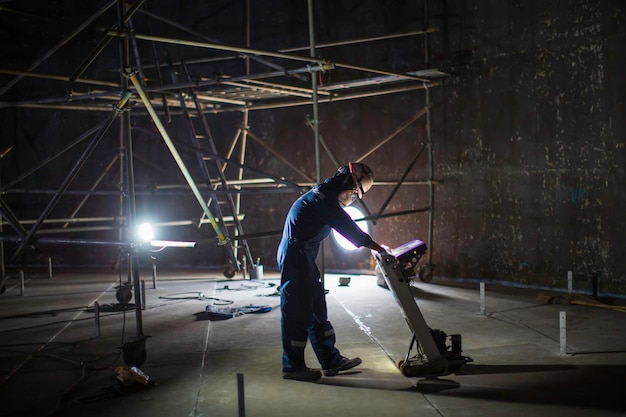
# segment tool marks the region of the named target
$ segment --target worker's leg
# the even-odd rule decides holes
[[[313,323],[309,330],[309,338],[315,353],[322,368],[325,369],[341,361],[342,357],[339,351],[335,346],[336,338],[333,326],[328,320],[327,315],[327,308],[323,284],[320,282],[315,285],[313,292]]]
[[[304,354],[308,336],[307,329],[311,326],[312,314],[312,304],[310,296],[307,290],[302,289],[298,282],[292,280],[284,283],[281,287],[281,323],[283,354],[283,371],[306,368]]]

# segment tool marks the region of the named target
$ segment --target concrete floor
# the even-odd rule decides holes
[[[326,275],[329,315],[338,336],[338,346],[346,357],[361,356],[364,364],[336,377],[324,377],[314,384],[281,379],[280,316],[276,291],[279,277],[266,271],[263,280],[225,280],[220,271],[209,273],[159,272],[157,289],[152,289],[151,272],[141,273],[146,282],[146,308],[141,313],[147,356],[139,369],[150,378],[150,387],[137,384],[116,392],[116,367],[125,365],[119,347],[137,336],[136,311],[121,312],[115,294],[119,279],[117,274],[72,273],[68,274],[26,274],[23,296],[18,278],[9,278],[7,290],[0,298],[0,416],[115,416],[134,415],[155,417],[200,416],[432,416],[626,416],[626,313],[605,306],[550,304],[540,291],[486,285],[486,314],[481,314],[478,284],[460,284],[435,278],[432,283],[413,283],[417,302],[430,327],[442,329],[449,334],[462,333],[464,354],[474,359],[454,374],[429,378],[405,378],[395,364],[405,356],[412,335],[391,292],[377,285],[375,276],[352,276],[350,286],[338,286],[338,275]],[[207,305],[238,307],[252,304],[271,306],[273,311],[220,320],[206,316]],[[567,354],[560,354],[559,312],[567,314]],[[101,310],[99,337],[92,308],[97,300]],[[307,350],[309,367],[318,366],[309,346]]]

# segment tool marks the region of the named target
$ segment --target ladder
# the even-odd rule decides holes
[[[182,111],[188,123],[188,131],[204,181],[209,187],[210,198],[207,205],[214,203],[215,211],[224,226],[225,234],[229,239],[226,245],[233,264],[238,270],[241,265],[237,258],[238,249],[242,249],[246,253],[242,256],[244,271],[247,265],[253,265],[254,261],[247,240],[235,238],[243,235],[243,229],[236,206],[225,175],[222,161],[215,158],[205,158],[202,151],[208,144],[209,150],[213,155],[219,154],[210,130],[209,124],[195,90],[192,88],[185,92],[179,90],[178,97]],[[224,220],[222,206],[226,207],[233,220],[235,239],[229,236],[227,224]],[[171,64],[169,64],[171,81],[177,83],[178,77]],[[188,82],[193,80],[184,61],[182,67]],[[210,159],[215,163],[213,174],[206,160]],[[205,217],[203,213],[198,226],[200,226]],[[222,189],[222,193],[215,192],[217,187]],[[193,102],[193,106],[188,105],[189,99]]]

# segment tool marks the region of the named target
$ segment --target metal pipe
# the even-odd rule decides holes
[[[248,165],[240,163],[229,158],[225,158],[217,154],[213,153],[209,153],[205,151],[205,159],[217,159],[224,162],[224,168],[227,164],[231,164],[247,170],[250,172],[255,173],[273,180],[275,183],[282,184],[289,187],[296,188],[301,188],[298,184],[289,181],[281,177],[275,176],[271,174],[258,169]],[[245,184],[245,181],[254,181],[256,180],[242,180],[241,184]],[[263,146],[270,146],[261,140],[264,143],[260,144]],[[269,149],[267,150],[273,153],[273,149]]]
[[[317,133],[316,135],[320,143],[326,152],[326,153],[336,167],[338,168],[342,165],[337,158],[330,148],[325,140],[321,134]],[[307,115],[306,121],[307,125],[315,132],[317,124],[315,124]]]
[[[115,154],[113,159],[94,183],[89,191],[94,191],[111,169],[118,159],[119,155]],[[92,194],[88,194],[83,197],[74,210],[70,215],[70,220],[63,225],[63,228],[67,228],[70,224],[70,223],[75,217],[87,201]]]
[[[226,157],[221,161],[224,162],[221,168],[225,171],[235,150],[237,144],[242,133],[244,129],[247,129],[247,126],[244,125],[243,127],[239,127],[236,131],[234,136],[230,142],[228,149],[226,153]],[[244,165],[240,164],[240,168]]]
[[[277,71],[230,77],[227,78],[221,77],[206,79],[199,79],[192,82],[184,82],[173,85],[165,85],[149,87],[145,87],[144,91],[151,92],[167,90],[176,90],[182,88],[194,88],[220,84],[225,80],[231,82],[235,82],[243,80],[256,80],[308,73],[312,71],[320,71],[328,68],[328,64],[317,64],[295,69],[286,69],[282,71]]]
[[[93,337],[97,338],[100,337],[100,313],[99,304],[96,300],[96,302],[94,302],[94,310],[95,330],[95,336]]]
[[[49,238],[41,237],[37,239],[37,243],[50,244],[75,244],[84,245],[107,246],[130,247],[133,245],[129,242],[115,241],[108,241],[89,239],[77,239]],[[14,236],[0,236],[0,241],[11,242],[20,242],[20,237]]]
[[[245,417],[245,405],[244,382],[244,376],[242,373],[238,373],[237,375],[238,409],[238,417]]]
[[[484,315],[486,314],[485,297],[485,284],[484,282],[480,282],[480,312],[483,316]]]
[[[90,129],[85,132],[75,140],[67,146],[60,151],[53,155],[45,159],[38,165],[25,172],[25,173],[19,176],[9,183],[2,187],[2,191],[10,188],[46,165],[69,150],[100,129],[101,129],[104,122],[101,123]],[[110,106],[108,109],[110,110]]]
[[[39,73],[35,73],[27,71],[14,70],[6,69],[0,69],[0,74],[14,75],[18,75],[22,77],[36,78],[68,82],[70,77],[51,74]],[[109,87],[119,88],[119,84],[105,81],[96,80],[80,78],[74,81],[83,84],[97,85]]]
[[[276,180],[272,182],[268,179],[261,179],[264,183],[256,184],[252,182],[248,184],[248,188],[239,190],[227,189],[217,189],[212,191],[213,194],[223,195],[235,193],[239,192],[244,193],[262,193],[289,192],[288,187],[292,191],[300,192],[304,188],[314,185],[314,181],[312,179],[306,182],[299,184],[289,182]],[[180,195],[188,194],[189,186],[181,184],[175,184],[169,185],[165,185],[145,185],[146,191],[136,191],[135,195],[150,196],[155,195],[154,190],[161,190],[161,196]],[[103,196],[123,196],[126,194],[122,191],[99,191],[77,190],[67,190],[64,195],[86,195],[84,194]],[[3,194],[54,194],[58,191],[50,189],[13,189],[3,192]],[[412,181],[410,185],[421,184],[428,184],[427,180],[419,182]],[[390,185],[390,183],[384,182],[374,184],[377,185]],[[207,187],[207,185],[202,184],[197,187],[201,189]],[[243,184],[246,185],[247,181],[243,180]],[[121,218],[126,217],[122,215]],[[23,221],[17,221],[23,223]]]
[[[113,39],[109,36],[104,36],[96,47],[92,51],[91,53],[70,77],[70,82],[74,83],[73,82],[81,76],[84,72],[96,59]],[[118,24],[116,25],[118,28],[123,26],[123,24],[127,22],[137,10],[144,2],[146,0],[137,0],[133,6],[129,9]]]
[[[132,249],[130,258],[131,268],[131,276],[129,276],[129,280],[132,276],[132,281],[134,289],[135,309],[136,331],[136,335],[139,340],[143,337],[143,322],[141,304],[142,306],[142,299],[140,290],[139,261],[139,255],[136,247]]]
[[[241,165],[237,171],[237,179],[242,181],[244,173],[243,165],[245,162],[247,147],[247,134],[249,130],[249,111],[245,108],[242,115],[242,123],[243,129],[238,129],[241,134],[241,139],[239,157],[239,162]],[[251,15],[250,0],[246,0],[244,13],[245,25],[245,46],[250,49],[251,43]],[[241,193],[237,193],[235,196],[233,216],[239,216],[241,209]],[[250,75],[250,55],[245,55],[245,74]],[[252,256],[246,240],[242,240],[247,253],[250,258],[252,264]],[[239,244],[238,240],[234,246],[234,258],[237,259],[238,255]],[[243,230],[238,227],[234,230],[237,236],[243,234]],[[245,257],[244,256],[243,269],[245,275]],[[226,168],[222,165],[222,176]]]
[[[76,218],[68,219],[70,218],[49,219],[45,219],[43,223],[45,224],[56,223],[63,223],[70,222],[74,224],[82,222],[97,222],[101,221],[105,222],[120,221],[124,221],[126,217],[87,217],[85,218]],[[20,224],[25,225],[29,224],[33,224],[38,220],[32,219],[18,221]],[[2,222],[2,224],[9,224],[6,222]]]
[[[404,86],[382,91],[376,91],[353,93],[342,95],[334,95],[331,97],[318,97],[318,103],[326,103],[343,101],[371,97],[376,97],[388,94],[393,94],[407,92],[425,88],[420,84],[414,84],[416,85]],[[289,107],[294,107],[311,104],[310,100],[291,101],[290,102],[286,101],[282,103],[260,104],[253,104],[249,103],[246,107],[250,110],[268,110]],[[220,113],[232,111],[238,111],[241,109],[229,108],[218,109],[212,110],[213,113]]]
[[[104,92],[102,93],[89,93],[72,97],[72,104],[68,104],[67,97],[60,98],[29,100],[17,102],[0,102],[0,108],[12,107],[72,110],[99,111],[109,111],[110,107],[103,105],[75,105],[74,101],[87,100],[92,100],[99,97],[104,98],[111,96],[114,92]],[[340,95],[334,94],[330,91],[320,90],[317,94],[330,94],[318,99],[318,102],[323,103],[350,100],[406,92],[424,88],[421,84],[410,84],[412,85],[387,89],[382,91],[380,90]],[[199,80],[192,83],[187,82],[150,87],[145,87],[144,91],[158,93],[162,95],[164,91],[185,88],[203,87],[222,84],[222,79],[213,79],[209,80]],[[255,104],[247,101],[241,106],[251,110],[264,110],[305,105],[311,105],[311,100],[294,101],[266,104]],[[255,80],[301,73],[309,73],[313,70],[309,67],[301,69],[284,71],[229,78],[228,83],[238,80]],[[210,109],[210,113],[219,113],[237,111],[242,111],[241,107],[223,107]],[[431,81],[428,85],[432,87],[437,87],[440,83]],[[230,100],[233,104],[237,104],[235,100]],[[62,104],[46,104],[48,103],[64,103]],[[222,103],[229,100],[221,100]]]
[[[384,139],[364,154],[360,157],[356,159],[356,162],[361,162],[379,148],[400,133],[404,130],[414,122],[423,116],[428,110],[428,105],[420,110],[412,117],[402,125],[398,128],[390,135]]]
[[[135,58],[135,63],[141,82],[145,84],[145,75],[143,71],[142,64],[140,58],[140,54],[137,41],[136,39],[131,39],[131,42],[133,50],[133,54]],[[128,18],[128,27],[130,30],[134,30],[133,21],[132,23],[132,18]],[[124,63],[123,68],[130,64],[128,63]]]
[[[421,35],[438,31],[438,28],[428,28],[425,30],[419,30],[381,36],[365,38],[343,41],[334,42],[330,43],[324,43],[316,44],[316,48],[319,49],[340,46],[350,45],[358,43],[364,43],[381,40],[385,40],[403,37],[407,37],[417,35]],[[281,49],[280,52],[292,52],[294,51],[305,50],[311,47],[308,46],[301,47],[291,48],[285,49]]]
[[[431,208],[426,207],[425,208],[409,210],[395,212],[378,215],[370,215],[355,219],[353,220],[357,221],[376,220],[384,218],[395,217],[399,216],[415,214],[419,213],[426,212]]]
[[[559,327],[560,331],[559,334],[560,346],[560,355],[567,355],[567,332],[566,325],[567,321],[566,316],[566,311],[559,311]]]
[[[369,67],[364,67],[348,64],[333,62],[334,68],[342,68],[378,74],[397,77],[404,79],[425,82],[431,82],[428,79],[410,74],[406,73],[397,73],[389,71],[382,70]]]
[[[146,289],[145,280],[141,280],[141,299],[142,301],[141,306],[142,310],[145,310],[146,308],[147,303],[146,298]]]
[[[430,110],[426,111],[426,130],[427,138],[428,160],[428,166],[429,178],[431,182],[429,185],[429,202],[431,210],[429,211],[428,218],[428,247],[433,248],[434,230],[435,188],[433,181],[434,179],[434,161],[432,141],[431,116]],[[430,109],[430,90],[426,86],[425,91],[426,107]],[[433,253],[436,251],[429,250],[427,255],[428,265],[432,265],[433,261]]]
[[[72,107],[79,108],[74,103],[84,101],[94,102],[98,99],[109,100],[118,100],[120,88],[115,91],[89,91],[85,93],[77,94],[74,92],[70,92],[61,97],[52,97],[10,102],[0,102],[0,108],[17,107],[28,107],[32,105],[38,105],[42,106],[56,104],[63,105],[67,103],[71,103],[73,104],[66,107]],[[83,106],[86,107],[94,107],[93,103]],[[109,106],[106,110],[110,110]]]
[[[44,234],[62,234],[66,233],[89,232],[99,231],[118,230],[123,228],[120,226],[94,226],[90,227],[83,227],[61,228],[55,228],[41,229],[37,231],[36,236],[40,236]]]
[[[310,68],[310,72],[335,68],[343,68],[385,75],[390,75],[405,79],[410,79],[423,82],[429,82],[429,80],[422,77],[404,73],[396,73],[368,67],[364,67],[335,62],[331,63],[325,60],[312,57],[305,57],[277,52],[271,51],[237,47],[231,45],[219,44],[208,42],[200,42],[188,40],[161,37],[125,31],[115,30],[111,30],[106,33],[110,36],[125,37],[177,45],[238,52],[255,55],[259,55],[298,61],[309,62],[319,64],[321,68]]]
[[[232,45],[220,44],[213,42],[203,42],[155,36],[120,30],[110,30],[106,33],[110,36],[134,38],[142,40],[185,46],[219,50],[255,55],[265,56],[305,62],[310,62],[325,66],[329,65],[325,60],[282,53],[279,52],[239,47]],[[411,79],[416,77],[408,76]]]
[[[314,132],[315,162],[315,167],[316,175],[315,179],[317,184],[321,182],[321,169],[320,146],[319,121],[318,85],[317,72],[312,72],[311,79],[312,93],[311,100],[313,111],[312,127]],[[314,9],[313,4],[313,0],[307,0],[308,12],[308,23],[309,33],[310,55],[313,59],[316,55],[315,44]],[[318,257],[320,265],[321,280],[322,286],[324,286],[325,278],[325,246],[322,241]]]
[[[18,233],[22,236],[26,235],[27,231],[25,229],[19,221],[19,220],[8,206],[4,201],[0,195],[0,214],[6,218],[9,225]]]
[[[278,85],[269,83],[260,83],[255,80],[251,80],[247,82],[232,82],[224,80],[220,82],[220,84],[247,89],[266,92],[288,96],[300,97],[305,98],[310,98],[311,96],[310,90],[302,88],[296,88],[289,86]],[[330,92],[322,91],[318,91],[318,94],[330,95]]]
[[[267,150],[297,173],[307,180],[312,181],[314,180],[306,174],[297,167],[287,158],[281,155],[262,139],[255,134],[250,131],[247,135],[253,139]]]
[[[379,210],[378,215],[380,217],[391,200],[395,195],[404,180],[419,158],[423,152],[428,144],[424,143],[413,160],[411,162],[394,188]]]
[[[313,112],[313,118],[312,122],[315,140],[315,153],[316,175],[316,181],[317,183],[321,182],[320,142],[319,127],[318,93],[317,73],[313,72],[312,74],[311,81],[312,97],[311,97]],[[310,55],[314,59],[316,54],[315,43],[314,11],[313,4],[313,0],[308,0],[308,21],[309,33]]]
[[[428,162],[429,178],[432,182],[434,178],[434,166],[432,140],[431,117],[430,108],[431,104],[430,95],[430,91],[427,85],[425,85],[425,103],[428,110],[426,114],[426,127],[428,154]],[[434,215],[435,203],[434,194],[435,190],[433,182],[429,186],[429,193],[430,209],[428,216],[428,247],[433,249],[434,227]],[[428,68],[430,57],[429,35],[425,33],[424,40],[424,57],[425,67]],[[424,11],[423,15],[424,19],[424,27],[428,27],[429,21],[429,8],[428,1],[423,2]],[[428,265],[433,265],[433,253],[436,251],[429,250],[427,254],[427,261]]]
[[[111,106],[107,104],[99,105],[81,105],[53,104],[55,105],[41,104],[23,103],[11,107],[21,108],[43,109],[62,110],[68,110],[93,111],[97,111],[106,112],[110,111]],[[0,103],[0,108],[6,107],[10,107],[10,103]]]
[[[211,42],[220,43],[216,40],[211,39],[203,34],[193,30],[185,26],[168,19],[162,17],[150,12],[143,8],[140,12],[141,12],[155,19],[163,22],[197,37]],[[270,61],[269,61],[257,56],[244,55],[244,58],[249,61],[250,58],[260,63],[275,69],[284,70],[283,67]],[[233,59],[233,57],[224,57],[220,58],[216,58],[219,60],[228,59]],[[248,41],[247,47],[249,47],[249,43]],[[180,64],[179,62],[174,64]]]

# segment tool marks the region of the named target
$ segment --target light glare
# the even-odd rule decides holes
[[[138,232],[139,236],[139,238],[144,242],[150,242],[154,237],[154,233],[152,227],[149,223],[144,223],[139,226]]]
[[[332,233],[334,238],[339,245],[344,249],[350,251],[359,249],[339,233],[333,229]],[[348,206],[343,208],[349,215],[353,220],[356,219],[362,218],[364,217],[361,211],[357,208],[352,206]],[[356,222],[360,229],[364,231],[365,233],[369,233],[369,228],[367,223],[364,219]]]

